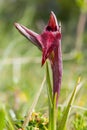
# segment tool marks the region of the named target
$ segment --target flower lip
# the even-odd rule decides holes
[[[51,11],[51,12],[48,24],[46,28],[46,31],[52,31],[52,32],[60,30],[59,29],[59,28],[58,24],[57,19],[54,13]]]

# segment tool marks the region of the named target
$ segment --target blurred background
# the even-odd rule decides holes
[[[37,33],[41,33],[45,25],[47,24],[51,9],[56,14],[58,21],[61,21],[62,29],[62,44],[63,66],[63,78],[61,92],[59,100],[59,104],[63,104],[69,95],[72,91],[77,81],[79,76],[81,76],[82,85],[80,88],[75,101],[75,104],[79,106],[87,107],[87,51],[87,0],[54,0],[56,1],[48,0],[37,0],[39,1],[31,0],[0,0],[0,104],[4,104],[9,110],[13,110],[18,118],[23,116],[26,112],[26,111],[31,105],[35,97],[38,92],[45,74],[45,66],[41,68],[41,52],[31,43],[16,30],[14,26],[14,22],[17,22],[28,27],[29,28],[37,32]],[[45,85],[37,105],[36,108],[39,111],[44,110],[47,105],[47,100],[46,85]]]

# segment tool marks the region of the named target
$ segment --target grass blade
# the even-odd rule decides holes
[[[26,128],[27,124],[28,125],[30,118],[30,117],[32,113],[32,112],[36,106],[37,103],[43,88],[44,84],[46,80],[46,77],[44,77],[44,78],[41,85],[39,90],[31,106],[31,107],[28,112],[26,116],[25,120],[23,124],[23,128]]]
[[[15,130],[15,127],[14,122],[11,116],[8,111],[5,110],[7,109],[4,109],[6,121],[6,126],[8,130]]]
[[[2,107],[0,107],[0,130],[3,130],[5,126],[5,115],[4,111]]]
[[[64,113],[62,118],[60,122],[60,124],[58,128],[58,130],[64,130],[65,126],[66,126],[66,122],[71,109],[71,106],[75,98],[75,97],[77,90],[78,87],[80,83],[80,77],[79,77],[76,85],[72,93],[71,97],[67,106]]]
[[[5,107],[1,102],[0,104],[0,130],[4,130],[5,129],[10,130],[14,130],[15,128],[15,124],[14,126],[13,119],[12,120],[11,116]]]

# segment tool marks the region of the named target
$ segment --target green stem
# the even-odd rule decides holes
[[[48,97],[49,111],[49,126],[48,130],[56,130],[56,119],[57,115],[56,117],[57,113],[56,115],[57,111],[56,102],[57,93],[56,92],[55,97],[53,94],[51,82],[50,77],[49,70],[48,63],[46,63],[46,73],[47,87]]]

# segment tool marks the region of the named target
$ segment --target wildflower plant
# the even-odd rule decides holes
[[[61,45],[61,29],[57,22],[57,20],[55,15],[52,11],[50,17],[48,24],[46,25],[48,26],[46,26],[41,34],[38,34],[17,23],[15,23],[16,28],[26,37],[39,48],[42,52],[42,65],[44,64],[47,58],[50,60],[51,68],[52,68],[53,82],[53,97],[54,97],[56,93],[56,105],[58,102],[58,98],[60,91],[61,84],[62,74],[62,62]]]
[[[47,84],[49,108],[49,123],[48,128],[45,129],[48,130],[63,130],[65,129],[66,121],[68,117],[68,113],[69,114],[72,102],[76,93],[76,90],[80,80],[79,80],[77,85],[72,93],[69,103],[68,103],[66,108],[64,112],[64,114],[61,119],[59,123],[58,120],[58,101],[60,93],[62,78],[62,59],[61,42],[61,26],[58,24],[57,19],[54,13],[52,12],[51,11],[50,17],[48,23],[44,29],[41,34],[37,34],[37,33],[29,29],[24,26],[17,23],[15,23],[15,26],[19,32],[32,42],[35,46],[39,48],[39,49],[42,53],[42,60],[41,65],[43,66],[46,60],[49,59],[51,67],[53,82],[53,84],[51,84],[48,63],[47,61],[46,66],[46,76]]]

